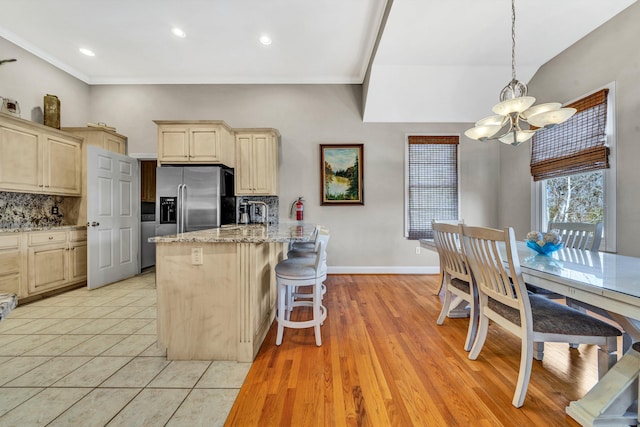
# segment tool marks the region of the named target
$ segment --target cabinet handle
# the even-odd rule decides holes
[[[53,240],[54,237],[53,236],[49,236],[48,238],[49,240]]]

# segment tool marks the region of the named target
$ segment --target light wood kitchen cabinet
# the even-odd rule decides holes
[[[28,297],[44,292],[53,290],[84,281],[87,279],[86,230],[56,230],[54,231],[46,231],[25,233],[28,247]]]
[[[81,182],[82,163],[81,159],[82,145],[82,139],[42,125],[0,113],[0,190],[33,193],[75,196],[80,196],[82,187]]]
[[[87,168],[88,146],[95,146],[115,153],[126,155],[128,138],[111,130],[97,127],[68,127],[62,129],[75,136],[83,138],[84,142],[82,146],[81,155],[81,160],[82,168],[81,175],[82,189],[76,210],[77,216],[76,224],[86,224],[87,220]]]
[[[127,154],[127,148],[128,138],[125,136],[110,130],[97,127],[68,127],[61,130],[83,138],[85,144],[92,145],[114,152],[125,155]]]
[[[158,126],[158,164],[223,164],[229,167],[235,167],[233,136],[232,130],[223,121],[154,121]]]
[[[237,164],[235,172],[235,195],[278,195],[278,187],[279,175],[278,170],[279,142],[280,134],[276,129],[244,129],[236,131],[236,160]]]
[[[24,279],[23,273],[24,253],[22,249],[22,244],[21,233],[4,233],[0,235],[0,293],[13,293],[17,294],[19,298],[26,296],[26,294],[23,283]]]

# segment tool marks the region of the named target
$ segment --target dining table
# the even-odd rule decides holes
[[[548,254],[540,254],[528,247],[524,241],[517,241],[518,258],[525,282],[538,287],[585,303],[604,311],[624,329],[634,343],[640,342],[640,258],[605,252],[563,248]],[[640,363],[640,354],[637,344],[629,347],[619,359],[580,400],[570,402],[565,412],[583,426],[620,426],[637,425],[640,418],[638,406]],[[420,242],[422,247],[435,250],[434,242],[425,240]],[[500,249],[505,260],[505,249],[503,244]]]
[[[603,310],[627,332],[633,342],[640,342],[640,258],[621,255],[613,253],[563,248],[549,254],[540,254],[526,246],[525,242],[517,242],[518,257],[525,282],[585,303]],[[613,367],[579,400],[571,402],[565,412],[583,426],[621,426],[636,425],[640,416],[638,408],[638,379],[640,371],[640,353],[630,347]]]

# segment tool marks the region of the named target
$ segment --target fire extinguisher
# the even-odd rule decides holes
[[[295,211],[296,220],[299,221],[303,221],[303,214],[304,208],[303,201],[304,201],[303,197],[298,197],[298,199],[292,204],[291,209],[291,217],[293,217],[293,212]]]

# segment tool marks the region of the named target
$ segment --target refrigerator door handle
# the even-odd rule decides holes
[[[183,214],[182,203],[182,188],[183,184],[179,184],[177,187],[177,204],[176,215],[177,213],[176,220],[176,233],[180,233],[183,232],[182,227],[182,218]]]
[[[188,188],[187,184],[182,184],[183,189],[182,192],[182,206],[183,210],[182,221],[182,232],[186,232],[186,227],[188,224],[188,202],[187,204],[188,196]]]

